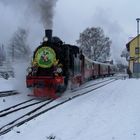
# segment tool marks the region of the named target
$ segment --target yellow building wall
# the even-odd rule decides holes
[[[140,54],[136,54],[135,52],[135,48],[138,47],[138,37],[137,37],[131,41],[129,45],[130,47],[129,46],[130,49],[129,53],[130,51],[130,58],[132,58],[129,62],[129,67],[131,71],[132,73],[133,71],[133,64],[136,63],[140,63],[140,58],[138,59],[136,58],[140,57]],[[139,37],[139,51],[140,49],[140,35]]]
[[[138,56],[138,54],[135,54],[135,48],[138,47],[138,42],[137,44],[138,39],[137,38],[133,40],[130,44],[130,56],[133,57]],[[139,38],[139,46],[140,44],[140,36]]]

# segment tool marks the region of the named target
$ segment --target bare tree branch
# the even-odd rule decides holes
[[[77,42],[80,46],[86,56],[94,60],[100,61],[103,62],[107,60],[108,58],[109,60],[110,54],[110,50],[111,42],[109,38],[105,36],[103,30],[99,27],[96,28],[94,27],[90,28],[86,28],[81,34],[80,32],[80,36],[78,40],[77,41]]]
[[[8,49],[8,53],[10,57],[14,60],[15,59],[28,59],[31,51],[28,45],[27,44],[27,40],[28,34],[27,30],[20,28],[14,33],[14,34],[11,39],[10,42],[9,48]]]

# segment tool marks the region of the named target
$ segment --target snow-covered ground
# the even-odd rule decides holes
[[[139,126],[140,118],[140,113],[139,109],[140,105],[140,85],[139,87],[140,79],[127,79],[125,80],[118,80],[112,83],[94,91],[88,94],[77,98],[56,108],[56,109],[52,110],[21,126],[16,128],[10,132],[2,136],[0,136],[0,140],[26,140],[30,139],[37,140],[48,140],[52,139],[57,140],[140,140],[140,124]],[[21,93],[22,94],[9,97],[5,97],[5,102],[3,102],[3,98],[0,98],[0,110],[9,106],[25,100],[30,99],[25,92]],[[15,88],[15,82],[13,79],[5,80],[0,79],[0,89],[10,89]]]

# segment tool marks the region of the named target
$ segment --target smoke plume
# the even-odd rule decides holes
[[[57,0],[30,0],[30,9],[33,15],[36,16],[36,15],[39,16],[40,19],[44,26],[44,28],[48,29],[52,28],[53,24],[54,10],[54,8],[56,4]]]

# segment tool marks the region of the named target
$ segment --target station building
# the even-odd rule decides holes
[[[131,69],[131,71],[133,75],[133,77],[138,76],[140,77],[140,33],[139,35],[135,37],[126,44],[127,49],[130,55],[129,60],[129,66],[128,64],[130,71]]]

